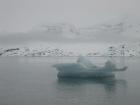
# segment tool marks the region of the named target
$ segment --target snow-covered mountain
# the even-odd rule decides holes
[[[123,18],[122,18],[111,21],[106,22],[88,27],[78,28],[71,24],[65,23],[51,23],[38,26],[40,27],[33,28],[30,32],[19,35],[17,34],[8,35],[5,37],[7,35],[3,35],[0,39],[4,42],[6,42],[7,38],[10,39],[11,42],[16,40],[17,42],[16,37],[18,40],[18,42],[22,42],[27,41],[25,42],[38,41],[43,41],[49,43],[51,42],[60,43],[62,42],[62,45],[66,43],[68,43],[68,45],[78,43],[89,43],[95,44],[96,42],[99,43],[103,43],[101,44],[109,43],[106,45],[110,45],[105,47],[106,50],[98,51],[100,50],[96,48],[100,46],[98,46],[89,51],[85,51],[85,55],[90,56],[121,56],[121,50],[122,52],[120,45],[125,45],[125,49],[124,50],[125,56],[139,56],[140,54],[140,22],[138,18],[127,17]],[[16,55],[25,56],[77,56],[81,54],[79,53],[75,53],[75,51],[73,50],[69,51],[66,49],[62,47],[60,48],[52,46],[51,45],[44,48],[37,48],[33,49],[32,47],[21,47],[1,48],[0,51],[0,56],[12,56]],[[83,52],[81,51],[80,51],[78,52]],[[82,49],[82,44],[81,47]],[[108,48],[113,48],[111,49]]]
[[[42,34],[47,36],[47,34],[49,38],[49,35],[52,35],[52,37],[57,38],[57,34],[58,36],[58,37],[62,38],[71,39],[75,38],[78,34],[79,36],[79,31],[78,30],[74,25],[67,23],[46,23],[48,24],[43,24],[38,26],[38,27],[33,28],[30,32],[32,34]]]
[[[78,53],[73,50],[69,51],[64,48],[65,49],[60,48],[50,47],[35,48],[29,47],[17,47],[15,48],[1,48],[0,51],[0,56],[33,56],[31,57],[36,56],[47,56],[51,57],[56,56],[77,56],[81,55],[81,54],[80,50]],[[129,45],[125,44],[123,45],[109,46],[104,49],[105,50],[99,51],[95,49],[95,50],[86,51],[86,53],[84,53],[84,56],[140,56],[140,44]]]
[[[31,57],[36,56],[78,56],[72,52],[63,50],[64,49],[53,48],[49,47],[43,48],[36,48],[24,47],[20,47],[18,48],[4,48],[6,49],[2,48],[0,50],[0,56],[33,56]]]
[[[111,21],[105,22],[106,23],[97,24],[93,26],[84,28],[80,28],[80,33],[83,38],[88,39],[92,41],[107,42],[113,43],[113,42],[117,43],[124,42],[139,42],[140,38],[140,20],[138,19],[137,19],[130,17],[127,17],[123,18]]]

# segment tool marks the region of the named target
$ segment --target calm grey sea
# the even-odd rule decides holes
[[[140,105],[140,58],[126,58],[124,62],[119,58],[114,58],[117,65],[127,65],[128,67],[127,71],[118,73],[117,72],[115,78],[105,79],[57,79],[57,70],[51,66],[56,63],[69,62],[75,62],[77,58],[71,57],[16,57],[1,57],[0,60],[0,105]],[[91,59],[94,63],[98,65],[102,65],[109,58],[97,57],[93,57],[89,59]]]

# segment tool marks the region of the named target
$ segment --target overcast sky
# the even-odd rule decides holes
[[[140,5],[140,0],[0,0],[0,28],[1,30],[12,31],[23,31],[27,30],[31,28],[35,25],[39,24],[42,22],[68,22],[74,24],[78,26],[90,25],[95,23],[96,22],[102,21],[115,16],[125,14],[136,14],[139,12],[140,8],[139,3]]]
[[[37,25],[50,22],[57,23],[68,23],[73,24],[77,27],[84,27],[91,26],[98,23],[101,23],[112,18],[121,16],[129,14],[129,15],[133,15],[139,17],[139,12],[140,8],[139,3],[140,5],[140,0],[0,0],[0,29],[1,33],[7,32],[11,33],[16,32],[27,32]],[[1,40],[2,38],[6,40],[7,36],[5,37],[1,34],[0,35]],[[12,34],[7,34],[10,36],[8,40],[7,41],[13,40],[11,37]],[[28,40],[32,37],[26,37],[22,39]],[[16,33],[15,38],[17,38],[18,37]],[[23,37],[19,37],[20,40]],[[16,41],[18,42],[18,39],[14,40]],[[25,36],[25,34],[22,35]],[[39,37],[40,36],[36,37],[39,38]]]

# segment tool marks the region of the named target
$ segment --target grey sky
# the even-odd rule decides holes
[[[32,28],[34,26],[41,23],[46,22],[66,22],[74,24],[77,26],[84,26],[91,25],[98,22],[103,21],[111,17],[115,16],[129,13],[130,14],[137,14],[140,7],[139,8],[140,1],[138,0],[0,0],[0,28],[1,30],[10,31],[25,31]]]
[[[31,40],[43,40],[45,41],[57,39],[59,41],[62,39],[67,39],[57,34],[53,36],[49,34],[47,35],[41,32],[42,33],[35,34],[27,31],[32,30],[33,27],[40,25],[39,24],[49,23],[47,22],[60,23],[68,23],[73,24],[77,27],[86,27],[91,26],[95,24],[101,23],[107,20],[109,20],[115,17],[117,17],[128,14],[140,17],[139,12],[140,6],[139,8],[140,1],[138,0],[0,0],[0,32],[1,30],[0,39],[0,43],[10,43],[14,43],[25,42]],[[106,39],[112,40],[114,36],[110,37],[112,33],[109,33],[109,35],[104,37],[107,42],[108,40]],[[94,36],[98,38],[98,40],[103,41],[104,39],[102,35],[97,36],[98,34]],[[114,38],[119,38],[116,40],[121,40],[122,38],[122,34],[120,34]],[[20,33],[13,34],[13,32],[22,32],[19,34]],[[3,34],[1,33],[6,33],[7,32],[10,34]],[[93,37],[93,41],[97,40]],[[84,39],[79,39],[80,41]],[[131,35],[128,36],[131,38]]]

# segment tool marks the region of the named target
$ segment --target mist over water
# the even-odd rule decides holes
[[[140,38],[140,16],[139,12],[140,8],[140,0],[0,0],[0,105],[140,105]],[[70,66],[67,70],[71,71],[72,75],[75,74],[75,67],[78,72],[76,76],[78,76],[82,67],[83,72],[81,77],[89,76],[93,77],[93,73],[85,71],[84,70],[100,70],[99,75],[110,75],[113,77],[107,78],[85,79],[75,78],[59,78],[57,77],[61,70],[56,68],[52,65],[60,64],[64,63],[73,64],[76,66]],[[83,60],[76,62],[78,56],[80,55],[88,57],[90,62]],[[119,70],[124,72],[109,73],[112,70]],[[106,61],[111,60],[111,63]],[[85,75],[86,72],[89,75]],[[66,73],[65,71],[61,73]]]
[[[73,57],[0,57],[0,96],[0,104],[5,105],[67,105],[92,105],[90,104],[97,105],[139,105],[140,101],[139,100],[140,94],[139,90],[140,86],[139,82],[140,78],[139,76],[140,72],[139,70],[140,66],[139,67],[140,58],[126,58],[125,63],[128,67],[127,71],[115,74],[117,75],[113,78],[103,79],[57,79],[57,70],[51,66],[57,63],[70,63],[75,62],[77,58]],[[91,57],[90,60],[95,64],[99,65],[103,65],[108,58],[98,57]],[[115,58],[116,63],[119,65],[120,61],[120,58]]]

